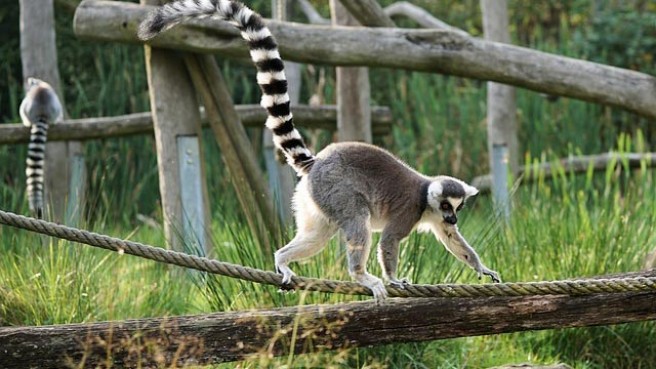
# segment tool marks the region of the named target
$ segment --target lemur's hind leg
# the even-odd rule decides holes
[[[308,258],[316,254],[325,247],[327,243],[336,232],[337,228],[334,224],[331,224],[323,219],[311,219],[307,222],[298,228],[296,236],[285,246],[275,252],[275,263],[277,272],[283,275],[283,284],[287,284],[291,282],[291,278],[295,275],[288,265],[292,262]]]
[[[355,281],[371,290],[376,301],[380,302],[388,296],[382,280],[368,273],[366,266],[369,257],[371,245],[371,229],[369,212],[362,214],[349,219],[343,223],[341,228],[345,235],[347,244],[348,266],[349,273]]]
[[[326,246],[327,243],[337,231],[337,225],[329,220],[321,211],[310,197],[306,185],[305,178],[303,178],[298,186],[294,197],[297,232],[293,240],[279,250],[275,252],[275,264],[277,272],[283,275],[283,283],[286,284],[290,282],[293,275],[295,275],[289,267],[289,263],[307,258],[313,256]]]

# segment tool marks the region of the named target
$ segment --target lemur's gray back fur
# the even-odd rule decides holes
[[[355,214],[347,214],[343,212],[356,212],[367,209],[373,217],[391,220],[412,226],[421,218],[426,206],[426,189],[430,183],[430,179],[404,164],[386,151],[375,146],[356,142],[331,144],[318,154],[315,166],[308,176],[311,194],[313,199],[325,214],[337,223],[353,218]]]
[[[172,27],[187,18],[195,18],[214,17],[231,22],[240,30],[243,38],[247,41],[252,59],[257,69],[257,81],[263,94],[261,104],[268,112],[268,118],[265,125],[274,133],[274,143],[285,155],[289,164],[294,168],[299,175],[307,174],[314,163],[314,156],[308,149],[294,126],[287,89],[287,82],[284,70],[284,66],[279,54],[277,43],[269,30],[265,25],[261,16],[245,6],[241,2],[229,0],[180,0],[168,3],[154,11],[142,22],[139,28],[139,37],[145,40],[153,37],[165,30]]]
[[[44,182],[44,161],[48,127],[62,118],[63,110],[57,94],[50,85],[36,78],[28,78],[26,95],[19,108],[19,113],[24,125],[30,127],[31,132],[26,161],[27,192],[29,207],[32,214],[39,218],[43,218],[44,206],[43,194]]]

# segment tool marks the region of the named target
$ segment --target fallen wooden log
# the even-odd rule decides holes
[[[107,117],[65,120],[60,124],[52,125],[48,131],[48,141],[54,141],[99,139],[139,134],[148,134],[153,132],[153,124],[151,112],[144,112],[112,117]],[[296,124],[301,127],[336,131],[336,105],[315,106],[300,105],[292,107]],[[21,124],[0,124],[0,144],[7,144],[28,143],[30,135],[29,129]],[[266,111],[258,105],[237,105],[236,109],[243,124],[248,127],[263,127],[266,119]],[[392,115],[389,108],[377,106],[372,108],[372,130],[375,135],[385,135],[391,133],[392,121]],[[209,126],[206,117],[202,114],[203,127]]]
[[[656,78],[647,74],[509,45],[487,41],[446,30],[425,30],[390,28],[332,27],[270,21],[266,23],[277,38],[283,59],[305,63],[395,68],[448,74],[509,84],[553,95],[567,96],[587,101],[617,106],[652,119],[656,118]],[[124,2],[93,0],[84,0],[77,9],[74,21],[74,32],[81,38],[90,40],[135,43],[140,43],[136,36],[137,25],[152,8]],[[245,58],[248,54],[246,46],[236,29],[227,23],[208,19],[179,26],[149,41],[152,46],[197,52],[218,53],[227,57]]]
[[[534,330],[616,324],[656,319],[656,292],[601,294],[584,296],[554,296],[455,298],[393,299],[379,306],[370,301],[333,305],[319,305],[177,317],[143,319],[113,322],[32,327],[0,327],[0,362],[6,368],[56,368],[68,363],[86,367],[93,367],[108,361],[117,366],[155,365],[168,366],[191,364],[206,364],[240,360],[257,353],[273,356],[287,354],[291,348],[297,353],[401,342],[414,342],[459,337]],[[611,276],[655,276],[656,271]]]

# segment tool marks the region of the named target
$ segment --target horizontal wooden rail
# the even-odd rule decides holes
[[[142,365],[161,365],[206,364],[239,360],[258,352],[273,355],[288,354],[294,336],[293,347],[296,353],[303,353],[309,347],[331,349],[402,342],[414,342],[468,336],[546,329],[615,324],[656,319],[656,293],[631,293],[609,294],[601,293],[587,296],[540,296],[516,297],[393,299],[379,306],[372,302],[358,302],[334,305],[319,305],[177,317],[140,319],[126,321],[32,327],[0,327],[0,362],[7,368],[24,368],[29,367],[50,368],[61,367],[67,361],[78,364],[84,360],[84,367],[92,367],[110,360],[116,366],[136,366],[140,359]],[[624,274],[628,277],[656,275],[653,271]]]
[[[48,135],[48,141],[82,140],[97,139],[149,133],[153,133],[153,124],[151,112],[145,112],[120,116],[95,118],[66,120],[49,128]],[[296,124],[301,127],[336,130],[336,108],[334,105],[316,106],[300,105],[292,107]],[[26,143],[29,139],[29,129],[21,124],[0,124],[0,144],[7,144]],[[236,108],[243,124],[249,127],[263,127],[266,119],[266,111],[258,105],[237,105]],[[374,135],[385,135],[390,133],[392,125],[392,117],[390,109],[386,107],[372,107],[372,128]],[[203,125],[207,127],[207,119],[202,115]]]
[[[505,44],[492,42],[446,30],[425,30],[390,28],[334,27],[266,21],[278,41],[283,59],[307,63],[395,68],[448,74],[509,84],[553,95],[567,96],[587,101],[617,106],[652,119],[656,119],[656,78],[647,74]],[[134,43],[140,43],[136,36],[137,25],[152,8],[126,2],[86,0],[77,9],[74,22],[74,32],[81,38],[89,40]],[[217,53],[229,57],[245,58],[249,55],[245,44],[233,26],[223,22],[208,19],[181,26],[164,33],[148,42],[154,46],[196,52]]]
[[[552,163],[547,162],[522,168],[516,174],[517,177],[521,177],[521,182],[531,182],[540,178],[547,179],[554,177],[561,170],[566,173],[586,173],[590,168],[594,171],[604,171],[610,164],[615,163],[620,167],[625,166],[628,168],[640,168],[644,166],[650,168],[656,166],[656,153],[606,153],[597,155],[580,156],[561,159],[556,166]],[[487,192],[491,190],[492,182],[490,174],[477,177],[472,180],[472,185],[476,187],[483,192]]]

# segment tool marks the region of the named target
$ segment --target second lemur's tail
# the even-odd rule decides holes
[[[30,140],[28,146],[26,165],[26,189],[30,211],[36,217],[43,218],[44,214],[44,161],[48,127],[62,118],[63,109],[54,89],[47,83],[35,78],[28,78],[26,95],[19,108],[19,113],[25,126],[30,127]]]
[[[307,174],[315,162],[315,158],[305,144],[301,136],[294,126],[291,111],[283,62],[279,53],[277,43],[269,30],[265,25],[261,16],[250,9],[240,2],[229,0],[179,0],[161,6],[154,11],[140,24],[138,36],[144,40],[152,38],[161,32],[172,27],[187,18],[197,18],[214,17],[231,22],[240,30],[243,38],[247,41],[252,59],[257,69],[257,80],[262,92],[261,104],[268,112],[266,126],[273,132],[275,145],[285,154],[288,162],[299,175]]]
[[[42,219],[44,215],[44,201],[43,197],[44,179],[44,157],[47,138],[48,122],[44,119],[40,119],[32,123],[30,133],[30,140],[28,146],[26,166],[26,190],[30,212],[37,218]]]

